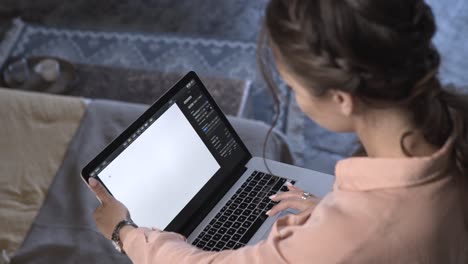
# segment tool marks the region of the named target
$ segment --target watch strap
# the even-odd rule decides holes
[[[120,238],[120,231],[123,227],[128,225],[138,228],[138,226],[130,219],[124,219],[119,222],[114,229],[114,230],[111,237],[112,240],[115,244],[118,250],[124,254],[126,253],[124,252],[122,242]]]

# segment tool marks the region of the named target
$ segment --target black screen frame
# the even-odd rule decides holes
[[[159,110],[163,108],[176,94],[186,87],[189,82],[193,80],[197,83],[198,87],[204,94],[230,132],[245,154],[233,168],[221,166],[219,170],[191,200],[164,230],[179,233],[188,236],[192,231],[219,200],[240,177],[245,170],[245,164],[253,157],[230,123],[225,115],[214,100],[195,72],[191,71],[182,78],[171,88],[157,100],[148,109],[109,144],[93,159],[82,169],[81,175],[85,182],[89,184],[89,178],[93,177],[97,180],[112,194],[111,192],[97,176],[91,176],[91,173],[99,166],[121,146]]]

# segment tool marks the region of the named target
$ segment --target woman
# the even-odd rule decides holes
[[[336,167],[336,179],[333,190],[321,202],[316,199],[301,200],[302,191],[291,187],[289,191],[272,198],[281,202],[268,214],[272,215],[289,206],[302,210],[300,214],[281,218],[275,224],[268,238],[256,245],[222,252],[205,252],[187,243],[181,235],[143,228],[123,227],[120,232],[124,250],[135,263],[375,263],[468,263],[468,201],[467,197],[468,161],[468,99],[442,89],[436,75],[439,65],[439,56],[431,41],[436,29],[431,9],[421,0],[271,0],[267,8],[262,43],[269,45],[280,74],[295,93],[299,106],[310,118],[327,129],[338,132],[356,132],[368,157],[357,157],[340,161]],[[95,181],[91,181],[92,188],[104,203],[95,211],[95,218],[100,231],[109,239],[117,223],[126,217],[127,209],[112,197]]]

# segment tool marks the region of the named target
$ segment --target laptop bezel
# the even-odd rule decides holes
[[[97,176],[91,176],[92,172],[99,166],[121,146],[159,110],[165,106],[176,94],[186,87],[191,80],[195,80],[199,87],[230,132],[245,154],[234,168],[221,168],[190,201],[164,230],[167,231],[179,232],[186,236],[190,235],[191,231],[198,225],[216,204],[218,199],[221,199],[223,192],[227,192],[232,185],[240,178],[245,170],[245,166],[252,157],[252,155],[240,138],[220,108],[216,103],[208,91],[195,72],[191,71],[183,77],[171,88],[151,105],[147,110],[130,125],[82,169],[81,174],[83,179],[87,184],[90,177],[96,178],[112,194],[110,191]]]

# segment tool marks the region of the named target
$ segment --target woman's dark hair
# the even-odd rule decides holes
[[[422,0],[271,0],[266,10],[265,21],[259,42],[259,64],[266,80],[272,90],[276,89],[270,72],[271,52],[279,60],[283,67],[316,96],[322,96],[332,89],[346,91],[363,102],[377,107],[398,106],[407,110],[412,116],[413,123],[423,134],[428,143],[440,147],[454,134],[453,154],[454,166],[460,174],[468,176],[468,97],[442,88],[437,76],[440,63],[440,56],[432,41],[436,28],[434,16],[430,7]],[[410,131],[401,137],[401,145],[404,152],[410,156],[403,143],[405,136],[410,135]],[[274,101],[279,102],[276,95]]]

